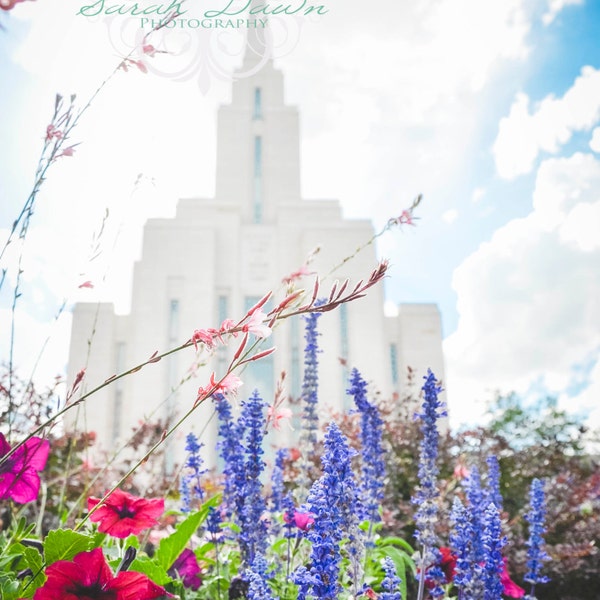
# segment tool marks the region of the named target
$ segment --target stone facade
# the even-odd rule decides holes
[[[316,247],[320,248],[309,268],[323,275],[323,290],[327,291],[335,279],[357,281],[368,276],[377,263],[372,244],[328,277],[324,276],[375,233],[369,220],[344,220],[338,200],[302,200],[300,191],[299,118],[297,109],[284,104],[282,75],[270,61],[255,73],[233,83],[232,104],[219,108],[216,192],[214,199],[192,198],[179,200],[175,219],[151,219],[145,224],[142,257],[134,268],[131,314],[116,316],[112,304],[77,304],[74,309],[68,377],[72,380],[89,355],[86,381],[88,388],[148,358],[155,351],[175,347],[190,338],[194,329],[216,327],[227,317],[238,319],[269,289],[283,295],[282,277],[298,269]],[[335,411],[347,408],[346,388],[349,369],[356,366],[375,389],[387,395],[399,392],[408,366],[415,368],[419,380],[429,366],[443,379],[442,335],[439,310],[432,304],[400,305],[398,317],[384,317],[382,285],[371,289],[367,296],[320,317],[320,398]],[[190,379],[189,369],[195,358],[193,349],[184,350],[111,384],[97,393],[66,425],[96,431],[100,448],[109,450],[125,440],[139,421],[183,413],[192,406],[199,386],[206,384],[211,371],[223,372],[236,345],[235,340],[229,349],[221,349]],[[277,352],[243,373],[242,398],[257,387],[265,400],[271,401],[279,373],[286,371],[287,392],[296,397],[301,388],[304,343],[302,319],[296,318],[281,322],[267,343],[277,345]],[[186,431],[194,429],[209,448],[214,448],[216,426],[208,403],[194,414]],[[182,434],[175,437],[167,456],[167,470],[178,462],[183,446]],[[307,276],[301,283],[312,288],[313,277]],[[289,438],[293,433],[285,431],[279,435]]]

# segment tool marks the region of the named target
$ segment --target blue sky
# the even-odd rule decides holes
[[[303,193],[308,198],[339,198],[349,218],[372,218],[378,228],[423,192],[418,227],[382,237],[378,250],[394,265],[385,292],[389,302],[437,302],[442,309],[448,397],[455,424],[480,416],[493,390],[556,394],[564,406],[589,412],[591,421],[600,425],[600,409],[594,413],[600,388],[600,235],[600,2],[569,0],[399,0],[382,0],[367,7],[357,0],[323,0],[330,12],[320,17],[284,17],[273,19],[277,64],[286,74],[286,99],[301,112]],[[215,111],[229,96],[227,73],[239,65],[243,44],[242,31],[192,31],[163,40],[178,52],[153,58],[151,73],[119,73],[90,109],[73,140],[83,142],[73,157],[57,163],[40,197],[28,245],[25,280],[28,299],[21,304],[22,347],[16,356],[26,363],[26,348],[37,347],[62,299],[110,299],[126,311],[129,269],[138,252],[141,227],[146,217],[171,214],[178,197],[214,194]],[[132,45],[138,24],[123,17],[85,19],[75,14],[83,1],[69,0],[57,6],[25,1],[3,17],[0,35],[0,138],[4,147],[0,164],[0,230],[4,233],[27,196],[55,92],[86,98]],[[66,352],[69,318],[66,313],[52,329],[48,375]],[[90,264],[90,241],[108,206],[110,211],[101,257]],[[5,332],[10,294],[0,294],[1,326]],[[83,278],[102,282],[93,291],[76,288]],[[186,81],[175,81],[174,61],[186,75]],[[187,0],[192,14],[209,5]]]

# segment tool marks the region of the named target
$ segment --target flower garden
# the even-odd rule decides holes
[[[285,280],[289,288],[273,309],[265,313],[270,291],[240,319],[227,319],[215,328],[197,329],[180,346],[156,353],[84,394],[85,370],[80,373],[63,399],[54,388],[41,394],[30,381],[21,381],[10,361],[0,378],[0,597],[5,600],[149,600],[154,598],[280,600],[422,600],[426,599],[499,600],[506,598],[581,600],[597,598],[600,474],[584,443],[584,427],[547,400],[531,412],[513,396],[497,399],[488,425],[454,434],[445,430],[446,409],[438,397],[443,386],[431,371],[420,383],[408,372],[405,397],[382,399],[355,368],[346,387],[354,407],[348,414],[329,415],[321,408],[319,394],[319,316],[364,296],[386,276],[387,263],[381,262],[363,282],[335,284],[324,292],[318,278],[308,292],[293,286],[302,269]],[[62,432],[61,417],[84,402],[94,402],[95,391],[179,351],[212,352],[221,345],[236,346],[227,371],[221,378],[212,373],[177,423],[144,423],[131,437],[134,457],[110,459],[104,467],[91,467],[86,459],[94,440],[93,432]],[[277,448],[270,459],[266,438],[270,429],[284,427],[291,414],[282,386],[274,398],[262,398],[260,389],[242,395],[243,367],[276,351],[262,346],[280,320],[302,318],[305,330],[304,380],[295,410],[302,419],[296,446]],[[128,56],[81,110],[58,96],[47,130],[35,184],[0,255],[17,235],[25,240],[38,193],[55,160],[72,157],[77,144],[66,145],[90,103],[117,71],[145,64]],[[208,449],[194,433],[186,435],[186,461],[171,475],[160,471],[162,446],[177,431],[186,431],[186,420],[204,403],[211,403],[218,422],[218,447]],[[383,229],[412,225],[420,199]],[[206,456],[219,454],[219,469],[205,468]],[[143,58],[151,57],[155,48],[144,38]],[[20,294],[20,271],[14,288],[14,307]],[[9,11],[19,0],[0,5]]]

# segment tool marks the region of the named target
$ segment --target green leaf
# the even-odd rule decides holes
[[[412,547],[407,541],[402,538],[393,536],[388,536],[378,540],[377,545],[380,546],[398,546],[404,549],[411,556],[416,552]]]
[[[72,560],[75,556],[81,552],[89,550],[93,544],[93,540],[88,536],[69,529],[61,529],[57,530],[50,530],[44,542],[44,556],[47,564],[51,564],[60,560]]]
[[[186,546],[188,542],[208,513],[208,508],[205,512],[203,507],[197,512],[193,513],[188,517],[179,525],[174,533],[160,541],[159,547],[156,553],[156,559],[159,565],[166,571],[169,569]]]
[[[142,573],[148,576],[152,581],[158,585],[163,586],[171,582],[172,578],[168,574],[164,568],[153,560],[143,556],[141,556],[133,561],[129,570]]]
[[[43,562],[42,557],[36,549],[28,547],[23,547],[23,555],[24,561],[28,568],[30,568],[33,573],[33,578],[27,578],[24,582],[23,589],[20,591],[19,598],[31,598],[34,594],[37,588],[43,585],[46,578],[43,569]]]

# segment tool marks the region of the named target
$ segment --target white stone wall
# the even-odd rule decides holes
[[[283,104],[283,76],[270,64],[255,75],[235,82],[232,104],[219,110],[216,199],[189,198],[180,200],[175,219],[150,219],[145,226],[142,257],[134,269],[131,315],[115,318],[112,305],[100,304],[89,360],[87,386],[103,381],[118,369],[132,367],[153,354],[186,342],[195,329],[220,326],[219,297],[227,298],[227,316],[237,320],[245,314],[247,298],[263,296],[269,289],[283,295],[282,277],[299,268],[318,245],[321,249],[311,266],[323,276],[322,293],[326,296],[334,281],[366,279],[377,264],[373,245],[334,272],[329,272],[373,235],[373,226],[366,220],[343,220],[340,205],[336,200],[301,200],[300,187],[298,111]],[[440,317],[435,305],[401,305],[397,319],[383,317],[383,286],[379,285],[364,298],[321,317],[320,398],[328,410],[339,412],[348,407],[345,377],[354,366],[386,396],[398,390],[408,364],[421,375],[429,365],[443,378]],[[221,351],[190,380],[188,372],[196,354],[190,348],[161,361],[105,389],[86,405],[85,420],[76,423],[97,431],[100,447],[114,449],[141,420],[185,413],[193,405],[199,385],[205,385],[212,370],[220,370],[235,349],[235,343],[226,351]],[[285,369],[290,392],[299,387],[299,374],[291,357],[294,338],[300,366],[303,360],[304,324],[283,321],[266,343],[279,347],[272,359],[273,380]],[[69,371],[70,381],[82,365],[96,313],[96,305],[75,305]],[[214,448],[216,419],[212,420],[209,404],[196,413],[173,441],[166,465],[169,469],[182,458],[185,433],[191,429],[202,435],[208,448]],[[261,176],[262,218],[255,222],[255,141],[257,134],[262,137]],[[255,89],[261,88],[261,118],[254,118]],[[243,397],[251,394],[252,373],[241,374],[248,381],[239,394]],[[397,383],[393,381],[390,345],[395,343]],[[274,390],[274,380],[261,391],[270,403],[268,386]],[[287,431],[279,435],[288,443],[295,435]],[[312,289],[312,276],[303,283]]]

